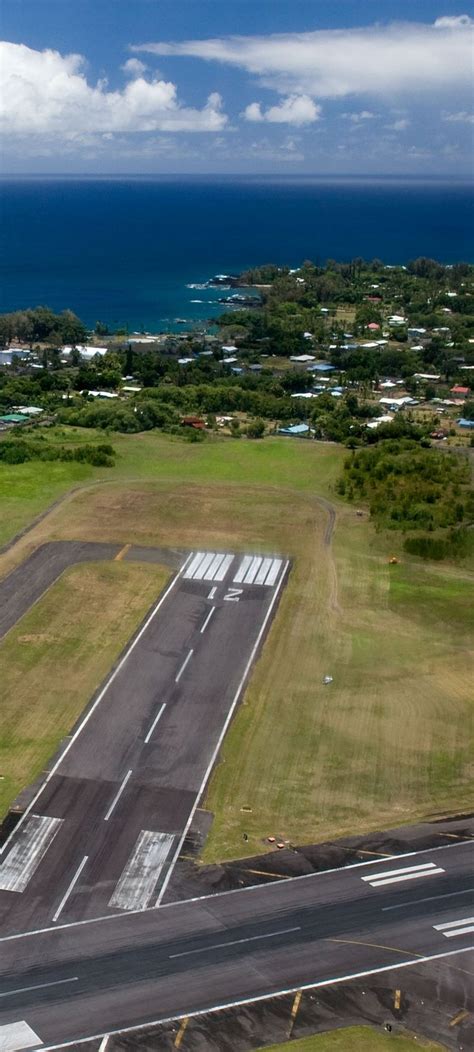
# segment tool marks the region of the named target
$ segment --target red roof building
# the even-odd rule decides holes
[[[456,385],[451,388],[451,393],[468,397],[471,388],[463,386]]]

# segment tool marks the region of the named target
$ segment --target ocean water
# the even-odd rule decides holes
[[[269,261],[296,266],[306,258],[322,264],[326,259],[377,258],[394,265],[424,254],[445,262],[474,261],[473,191],[468,185],[429,181],[284,179],[217,179],[193,178],[48,179],[2,179],[0,185],[0,312],[44,304],[56,310],[71,308],[91,327],[99,319],[112,327],[127,326],[132,330],[188,329],[223,311],[216,290],[189,289],[187,284],[200,283],[217,273],[236,273],[249,266]],[[178,324],[175,318],[186,319],[187,325]]]

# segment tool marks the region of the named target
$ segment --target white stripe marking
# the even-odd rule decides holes
[[[244,579],[244,583],[249,584],[253,583],[257,573],[262,561],[262,557],[254,556]]]
[[[435,896],[431,896],[416,900],[411,900],[410,902],[394,905],[387,907],[382,907],[381,912],[396,910],[427,902],[435,901],[447,898],[456,897],[462,895],[474,893],[474,888],[470,888],[462,891],[458,891]]]
[[[0,997],[3,998],[23,993],[56,986],[77,981],[79,981],[79,977],[72,977],[68,978],[30,986],[0,993]]]
[[[300,926],[271,933],[214,944],[203,948],[199,948],[170,955],[168,959],[174,959],[196,954],[201,954],[215,949],[228,947],[251,942],[272,938],[289,933],[300,931]]]
[[[214,580],[216,574],[222,562],[225,557],[225,553],[220,553],[215,555],[215,556],[209,567],[206,578],[210,580]]]
[[[402,875],[408,873],[434,868],[436,864],[431,862],[421,864],[397,869],[374,874],[367,875],[360,878],[364,881],[369,881],[380,878],[396,876],[400,874]]]
[[[149,743],[154,730],[166,707],[166,703],[163,703],[160,708],[144,740],[145,744]]]
[[[282,560],[278,559],[274,559],[272,567],[271,567],[265,582],[265,586],[273,586],[277,579],[282,564]],[[287,562],[286,566],[289,564]]]
[[[196,796],[195,803],[191,809],[189,817],[164,881],[158,898],[156,902],[156,906],[160,905],[176,862],[191,825],[197,807],[214,765],[229,725],[232,719],[233,715],[259,647],[270,619],[284,579],[283,573],[272,597],[268,609],[233,699],[220,735]],[[289,564],[288,560],[285,565],[285,572]]]
[[[266,885],[266,895],[270,895],[273,890],[277,891],[285,883],[313,880],[335,874],[344,874],[348,871],[377,864],[377,860],[372,859],[304,874],[293,877],[286,877],[281,881]],[[64,930],[77,927],[120,919],[120,914],[114,916],[108,914],[74,922],[64,923],[55,927],[47,927],[18,933],[6,936],[0,936],[0,943],[35,937],[53,931]],[[246,885],[246,886],[208,895],[199,895],[174,902],[162,904],[160,909],[171,909],[194,902],[215,899],[222,897],[255,892],[259,885]],[[453,845],[452,843],[439,845],[437,847],[403,853],[399,855],[389,856],[395,859],[416,857],[425,854],[456,850],[473,845],[474,840],[466,840]],[[145,912],[142,910],[128,912],[127,917],[134,913]],[[149,907],[149,911],[155,911],[156,905]],[[379,860],[381,864],[386,864],[386,858]],[[438,955],[439,956],[450,956],[452,952]],[[95,1036],[100,1037],[104,1035],[100,1034]]]
[[[10,834],[4,844],[0,849],[0,855],[4,852],[12,837],[17,834],[18,830],[30,812],[41,795],[45,787],[57,771],[69,751],[92,716],[110,687],[154,618],[179,579],[179,573],[173,579],[164,593],[153,608],[140,630],[126,651],[93,704],[80,724],[56,762],[48,773],[42,785],[20,819],[14,830]]]
[[[37,1045],[43,1045],[42,1041],[32,1028],[24,1021],[20,1021],[10,1024],[0,1025],[0,1046],[1,1052],[19,1052],[19,1050],[30,1049]]]
[[[69,897],[74,889],[85,866],[88,860],[88,856],[86,854],[83,858],[60,903],[58,908],[52,919],[53,923],[58,919]]]
[[[441,868],[433,868],[435,869],[425,870],[421,872],[407,874],[406,876],[401,876],[385,879],[373,880],[370,885],[375,888],[382,886],[424,877],[428,877],[441,874],[445,872],[445,870]]]
[[[219,582],[222,582],[234,558],[234,556],[230,554],[225,556],[223,561],[217,573],[215,574],[213,579]]]
[[[194,652],[191,648],[190,650],[176,677],[175,678],[175,682],[178,683],[184,671]]]
[[[115,807],[119,800],[132,774],[132,769],[130,769],[125,776],[105,816],[104,821],[108,821],[113,812]]]
[[[474,932],[474,925],[472,924],[464,927],[442,932],[445,937],[450,938],[456,936]]]
[[[183,577],[187,579],[192,578],[196,569],[197,569],[205,554],[204,552],[198,551],[194,556],[186,568],[185,572],[183,572]]]
[[[433,926],[435,930],[439,931],[443,931],[445,929],[458,927],[464,925],[474,924],[474,917],[469,918],[465,918],[455,921],[447,922]]]
[[[267,557],[263,559],[263,560],[259,570],[255,579],[255,584],[259,585],[263,585],[265,581],[268,572],[273,562],[273,558]]]
[[[247,555],[243,557],[243,558],[233,580],[233,583],[242,583],[243,580],[252,561],[252,556]]]
[[[0,866],[0,890],[16,892],[20,893],[24,891],[59,830],[63,820],[58,818],[35,815],[31,815],[21,830],[17,839],[9,853]]]
[[[105,1052],[109,1039],[109,1035],[105,1035],[102,1040],[99,1047],[98,1052]]]
[[[216,594],[217,588],[214,586],[210,591],[207,597],[207,598],[212,600]]]
[[[215,553],[211,552],[206,554],[204,558],[195,572],[193,576],[193,580],[201,580],[207,578],[209,568],[215,558]]]
[[[203,634],[211,618],[215,611],[216,607],[212,607],[209,612],[203,625],[201,628],[200,633]]]
[[[110,907],[126,910],[141,909],[146,908],[153,893],[174,841],[174,835],[152,831],[142,831],[136,843],[135,848],[126,865],[117,884],[113,895],[109,903]]]
[[[193,1012],[193,1018],[221,1011],[228,1008],[263,1002],[271,998],[287,996],[301,990],[312,990],[349,981],[353,979],[366,977],[392,971],[399,968],[411,967],[434,960],[438,960],[460,955],[467,952],[472,952],[472,947],[463,948],[408,960],[364,971],[288,988],[269,991],[263,994],[207,1007]],[[186,1012],[170,1017],[147,1020],[129,1027],[109,1032],[109,1036],[128,1034],[137,1032],[145,1027],[150,1028],[163,1024],[179,1021],[187,1017],[190,1012]],[[50,1052],[77,1045],[77,1039],[46,1047],[43,1052]],[[82,1038],[81,1042],[97,1040],[103,1037],[104,1033],[95,1033]],[[268,886],[277,886],[281,888],[281,884]]]

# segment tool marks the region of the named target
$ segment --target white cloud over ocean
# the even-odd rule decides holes
[[[202,109],[184,106],[178,98],[176,84],[162,79],[144,79],[145,67],[136,59],[128,60],[125,70],[128,80],[124,89],[111,91],[104,79],[90,85],[86,77],[84,57],[77,54],[63,55],[54,50],[38,51],[21,44],[0,42],[0,127],[4,135],[38,135],[70,137],[78,135],[150,132],[220,132],[228,124],[220,95],[212,92]]]
[[[132,47],[133,51],[165,56],[187,56],[237,67],[258,78],[261,85],[285,95],[303,95],[323,99],[336,99],[352,95],[364,95],[385,98],[429,94],[433,92],[453,93],[470,87],[472,76],[472,33],[474,22],[468,15],[439,17],[433,24],[400,23],[345,29],[334,29],[260,36],[231,36],[171,43],[162,41],[145,43]]]

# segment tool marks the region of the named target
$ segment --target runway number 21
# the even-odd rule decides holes
[[[243,593],[243,590],[238,588],[229,588],[227,592],[224,597],[224,601],[238,602],[240,597]]]

